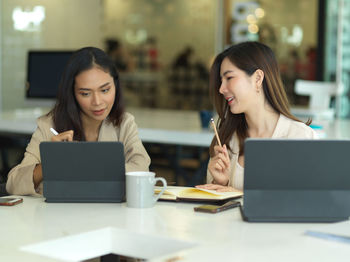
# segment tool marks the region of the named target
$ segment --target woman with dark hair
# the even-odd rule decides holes
[[[39,145],[42,141],[117,141],[124,143],[126,171],[148,171],[150,159],[139,138],[136,124],[132,115],[123,111],[124,107],[119,79],[114,63],[102,50],[92,47],[87,47],[76,51],[69,60],[61,79],[56,104],[50,112],[37,120],[37,128],[28,145],[22,162],[10,171],[7,184],[7,191],[11,194],[21,195],[42,194],[42,170],[40,158]],[[57,131],[58,135],[53,135],[50,131],[51,126]]]
[[[215,135],[210,147],[210,159],[207,172],[207,184],[198,187],[223,191],[242,190],[244,176],[244,142],[246,138],[291,138],[310,139],[317,138],[316,132],[309,127],[310,121],[305,124],[291,114],[286,94],[284,89],[276,59],[271,49],[265,45],[257,42],[245,42],[230,47],[217,56],[211,68],[210,83],[215,107],[219,117],[217,129],[223,147],[218,146]]]

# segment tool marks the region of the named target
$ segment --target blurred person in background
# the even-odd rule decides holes
[[[105,41],[106,45],[106,53],[111,57],[114,62],[116,67],[119,72],[125,72],[132,71],[134,68],[132,57],[131,57],[122,45],[120,41],[116,39],[108,39]]]

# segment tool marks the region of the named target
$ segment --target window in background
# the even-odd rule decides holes
[[[172,1],[160,0],[155,1],[143,0],[132,0],[128,1],[116,0],[105,0],[104,5],[104,18],[103,35],[106,40],[114,39],[121,45],[119,58],[114,56],[116,60],[128,61],[129,67],[121,73],[121,79],[128,106],[135,106],[160,108],[198,110],[211,108],[208,84],[209,64],[214,54],[215,17],[216,1],[206,0],[191,1],[183,0]]]
[[[316,80],[317,31],[318,5],[318,0],[312,0],[307,1],[301,0],[297,0],[293,1],[285,0],[276,1],[272,0],[261,0],[257,1],[243,0],[225,0],[225,37],[226,45],[230,45],[236,43],[244,41],[259,41],[266,44],[272,48],[275,53],[281,69],[282,76],[290,102],[295,105],[305,105],[308,101],[306,97],[296,95],[294,91],[294,84],[296,79]]]
[[[343,91],[341,96],[337,102],[337,111],[339,116],[350,118],[350,97],[349,93],[350,87],[350,1],[346,0],[327,0],[325,7],[325,52],[324,75],[325,81],[335,81],[342,86]]]

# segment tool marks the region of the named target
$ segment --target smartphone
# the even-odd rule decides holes
[[[240,206],[240,202],[236,201],[229,201],[222,205],[204,205],[196,207],[194,207],[194,211],[201,212],[212,213],[216,213],[232,208]]]
[[[0,207],[1,205],[6,206],[12,206],[23,202],[23,199],[21,198],[0,198]]]

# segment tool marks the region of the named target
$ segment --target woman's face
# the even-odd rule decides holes
[[[255,72],[251,77],[237,67],[226,57],[222,62],[220,70],[221,84],[219,91],[224,97],[229,105],[230,111],[234,114],[246,113],[252,108],[256,105],[258,97],[257,94],[257,87],[255,79]]]
[[[114,103],[116,90],[113,78],[109,73],[104,71],[98,67],[94,67],[90,69],[82,72],[75,77],[75,84],[74,88],[75,96],[80,107],[82,115],[82,119],[90,121],[93,120],[102,122],[109,114],[112,108]]]

